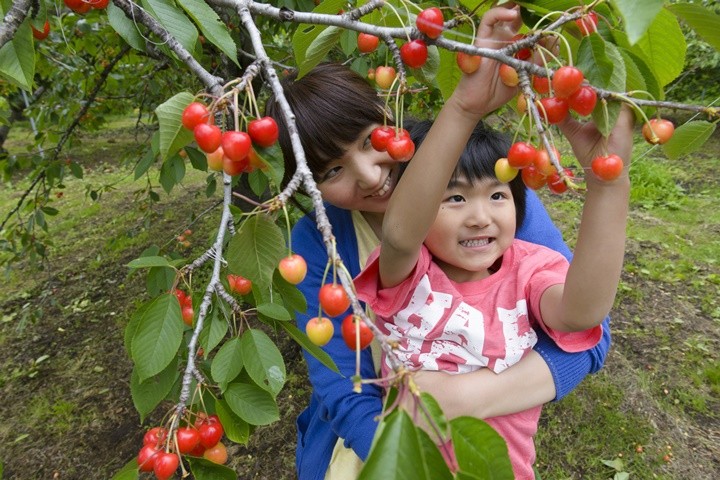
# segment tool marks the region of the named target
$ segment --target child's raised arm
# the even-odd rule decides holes
[[[541,312],[544,322],[552,328],[562,331],[574,331],[587,329],[600,324],[612,307],[620,278],[624,256],[630,187],[628,172],[632,149],[633,115],[629,108],[623,107],[617,122],[608,138],[604,139],[593,123],[582,123],[570,118],[558,126],[568,139],[577,158],[585,170],[587,189],[578,237],[572,261],[564,284],[551,287],[542,295]],[[622,176],[612,181],[603,181],[596,178],[589,168],[594,157],[615,153],[623,159],[624,166]]]
[[[410,162],[393,194],[384,218],[379,268],[382,288],[394,287],[408,277],[415,265],[423,242],[435,218],[444,193],[459,158],[475,126],[482,117],[504,104],[513,96],[516,90],[505,86],[500,80],[498,75],[499,63],[484,57],[479,69],[472,74],[463,76],[453,94],[444,105],[426,138]],[[518,8],[495,7],[487,12],[481,20],[475,45],[487,48],[500,48],[506,45],[517,32],[521,22]]]

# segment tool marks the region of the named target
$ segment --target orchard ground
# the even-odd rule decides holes
[[[70,479],[109,478],[138,453],[145,429],[158,424],[172,405],[163,403],[143,424],[134,408],[129,389],[131,364],[123,342],[123,329],[133,311],[146,297],[142,274],[129,275],[126,264],[154,242],[191,259],[206,250],[219,213],[197,217],[218,199],[205,197],[205,175],[190,170],[181,187],[150,208],[142,200],[143,180],[133,182],[132,168],[119,157],[135,148],[132,124],[120,120],[67,153],[85,168],[84,180],[68,179],[54,204],[60,215],[50,219],[54,246],[42,271],[20,263],[4,278],[0,308],[0,390],[2,417],[0,428],[0,476],[4,479]],[[639,130],[633,172],[633,201],[624,274],[612,320],[614,342],[604,370],[588,379],[569,397],[544,409],[537,441],[539,471],[544,479],[598,479],[619,478],[644,479],[720,479],[720,226],[720,178],[717,174],[720,140],[718,133],[699,152],[681,161],[668,161],[660,149],[641,142]],[[311,390],[300,350],[292,341],[278,337],[288,370],[288,382],[280,396],[281,422],[257,429],[246,446],[228,444],[229,464],[242,479],[294,479],[295,416],[304,408]],[[572,246],[581,205],[575,195],[555,196],[543,192],[544,201]],[[0,203],[4,218],[30,181],[18,178],[16,184],[0,186]],[[29,131],[14,127],[7,148],[17,152],[30,142]],[[86,186],[112,185],[96,203],[86,197]],[[191,224],[190,247],[182,246],[175,238]]]

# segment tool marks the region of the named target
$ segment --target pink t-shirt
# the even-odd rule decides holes
[[[568,262],[562,255],[548,248],[516,239],[503,256],[500,268],[493,275],[478,281],[457,283],[449,279],[433,260],[430,253],[423,244],[416,268],[407,279],[395,287],[379,289],[379,248],[370,256],[366,267],[354,281],[359,296],[374,311],[378,328],[400,346],[394,351],[408,368],[459,373],[466,373],[482,368],[490,368],[497,374],[516,363],[533,348],[537,340],[533,327],[540,326],[564,351],[573,352],[587,350],[597,344],[603,334],[601,326],[579,332],[557,332],[544,325],[540,315],[540,299],[547,287],[565,282]],[[506,440],[516,479],[534,479],[532,468],[535,458],[533,439],[541,409],[537,407],[526,411],[485,420]],[[387,373],[388,365],[383,361],[383,372]]]

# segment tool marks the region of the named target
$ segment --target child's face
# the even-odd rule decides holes
[[[463,177],[459,177],[457,182],[447,188],[437,216],[424,243],[433,255],[436,261],[449,278],[457,282],[463,282],[482,279],[490,275],[488,270],[503,254],[510,246],[514,239],[516,227],[516,210],[509,185],[492,178],[477,179],[473,186]]]
[[[365,212],[382,213],[386,211],[389,199],[398,179],[399,164],[395,161],[385,152],[376,151],[370,143],[370,134],[377,125],[372,125],[358,137],[356,141],[348,145],[345,154],[340,158],[329,163],[326,170],[316,175],[318,182],[318,188],[322,194],[324,200],[340,208]]]

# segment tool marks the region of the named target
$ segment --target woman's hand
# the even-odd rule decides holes
[[[517,87],[509,87],[503,84],[499,76],[499,68],[501,63],[484,56],[477,71],[468,75],[463,75],[453,95],[456,99],[461,109],[469,113],[484,116],[508,102],[517,92]],[[518,6],[510,3],[500,7],[494,7],[484,14],[479,25],[474,45],[483,48],[499,49],[507,46],[517,33],[522,23]]]

